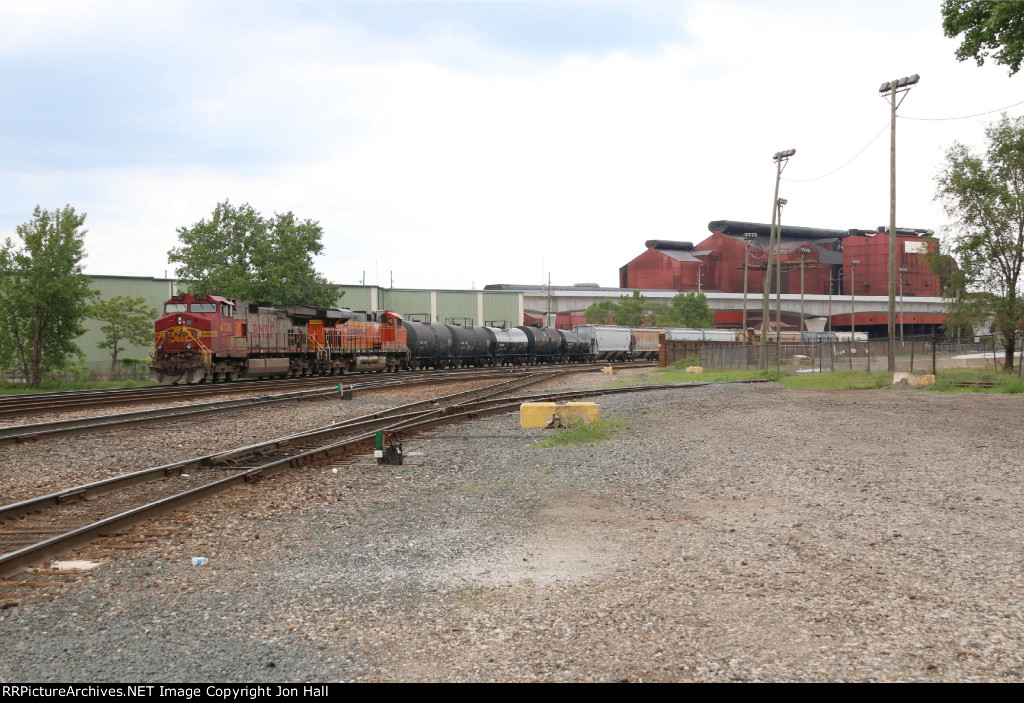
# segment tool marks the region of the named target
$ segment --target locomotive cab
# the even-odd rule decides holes
[[[235,301],[220,296],[196,294],[180,294],[174,296],[164,304],[164,314],[156,320],[153,354],[153,362],[150,367],[150,379],[158,382],[189,383],[206,380],[210,375],[216,355],[230,354],[232,336],[236,335],[235,312]]]

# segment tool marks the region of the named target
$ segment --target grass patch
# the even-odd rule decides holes
[[[0,382],[0,395],[8,395],[50,392],[121,388],[129,388],[159,385],[153,382],[136,380],[110,381],[44,381],[41,387],[37,389],[27,387],[23,384],[4,382]]]
[[[986,393],[1024,393],[1024,380],[1017,377],[1017,372],[1006,372],[984,368],[965,368],[957,369],[939,370],[935,385],[926,390],[942,392],[973,393],[977,392]],[[972,385],[965,387],[958,387],[956,383],[975,384],[992,384],[992,388],[978,385]]]
[[[596,442],[610,439],[616,436],[620,430],[629,426],[627,422],[611,419],[605,419],[590,423],[584,422],[576,423],[567,428],[551,430],[548,437],[526,447],[532,449],[539,449],[560,446]]]
[[[718,371],[709,369],[700,374],[686,373],[684,368],[672,366],[665,368],[651,369],[638,373],[629,379],[607,383],[602,387],[618,387],[634,385],[761,380],[774,381],[785,388],[823,390],[834,390],[888,388],[892,383],[892,374],[886,371],[873,371],[839,370],[821,373],[787,373],[763,372],[755,370]],[[939,369],[936,385],[926,389],[935,392],[947,392],[1024,393],[1024,381],[1017,377],[1016,371],[1012,374],[989,368]],[[993,384],[991,388],[980,386],[957,387],[957,383]]]

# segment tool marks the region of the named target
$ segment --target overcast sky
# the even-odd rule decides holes
[[[647,238],[702,241],[711,219],[770,221],[775,151],[798,149],[783,177],[784,224],[833,228],[871,228],[889,223],[889,104],[877,94],[881,82],[919,72],[921,80],[899,108],[897,225],[942,230],[946,219],[932,195],[945,150],[955,141],[981,146],[985,125],[1000,115],[937,121],[990,111],[1024,101],[1023,74],[1011,79],[1003,66],[956,62],[957,41],[943,38],[938,0],[738,2],[404,2],[273,1],[33,2],[0,3],[0,237],[12,236],[36,205],[53,209],[68,203],[88,214],[86,271],[95,274],[164,276],[177,229],[209,216],[218,201],[248,202],[265,214],[290,211],[323,224],[326,253],[316,264],[335,283],[394,283],[395,287],[479,288],[488,283],[594,282],[617,286],[619,267],[642,252]]]

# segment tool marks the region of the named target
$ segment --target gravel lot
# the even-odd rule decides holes
[[[946,395],[909,391],[796,392],[767,384],[704,387],[598,398],[603,416],[628,423],[611,442],[544,449],[525,449],[545,431],[520,429],[515,415],[484,419],[406,441],[406,466],[378,467],[368,457],[337,469],[317,468],[240,489],[131,531],[132,549],[117,549],[127,538],[111,538],[81,553],[103,561],[98,570],[73,576],[31,572],[0,583],[1,626],[1,681],[658,681],[691,680],[732,681],[1019,681],[1024,673],[1022,413],[1022,398],[976,394]],[[287,424],[269,411],[258,411],[263,435]],[[141,437],[135,452],[148,457],[155,439]],[[588,373],[569,382],[593,385],[607,379]],[[78,439],[84,451],[101,453],[101,441]],[[207,556],[207,566],[191,566],[192,556]]]

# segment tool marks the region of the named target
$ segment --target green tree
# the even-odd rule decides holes
[[[90,306],[88,317],[102,322],[100,329],[105,338],[96,347],[103,349],[108,349],[112,359],[110,373],[111,379],[115,378],[117,371],[118,355],[125,350],[125,344],[130,343],[139,345],[153,342],[154,322],[157,316],[157,309],[147,306],[144,298],[132,298],[125,296],[117,296],[106,300],[99,301]]]
[[[654,314],[654,327],[711,328],[715,327],[715,317],[708,305],[706,295],[702,293],[687,292],[676,294],[669,305],[661,304],[651,307]]]
[[[974,58],[980,67],[986,58],[991,55],[998,64],[1008,66],[1011,76],[1018,72],[1024,55],[1024,4],[1018,0],[944,0],[941,9],[945,36],[951,38],[963,35],[960,46],[956,52],[957,59],[961,61]]]
[[[291,211],[265,219],[248,204],[236,207],[226,200],[216,206],[211,218],[177,230],[180,244],[168,253],[168,261],[179,264],[175,274],[188,282],[189,292],[222,295],[283,305],[334,306],[339,296],[338,286],[330,283],[314,269],[313,256],[323,252],[322,229],[317,221],[298,220]]]
[[[963,272],[963,284],[986,294],[997,327],[1003,336],[1005,351],[1004,367],[1012,370],[1017,335],[1024,319],[1024,300],[1021,289],[1021,270],[1024,263],[1024,117],[1010,118],[1004,114],[1000,121],[989,125],[986,131],[987,148],[984,155],[978,155],[969,147],[956,143],[947,151],[945,165],[937,180],[937,199],[941,201],[950,220],[954,234],[952,253],[956,256]]]
[[[961,342],[965,336],[972,337],[976,328],[992,320],[994,316],[989,295],[970,292],[967,272],[960,268],[954,257],[940,252],[937,248],[930,248],[923,255],[924,260],[939,279],[942,296],[946,304],[945,321],[945,334],[947,339]]]
[[[584,311],[584,316],[587,323],[592,324],[613,324],[618,307],[618,305],[612,301],[605,300],[591,305]]]
[[[615,314],[615,323],[622,326],[637,327],[642,325],[647,316],[647,300],[645,296],[641,295],[639,290],[634,290],[631,296],[621,295]]]
[[[95,292],[89,288],[89,279],[81,272],[84,256],[85,214],[78,215],[69,204],[61,209],[50,211],[36,207],[31,221],[15,228],[19,244],[8,237],[0,251],[0,362],[4,367],[17,369],[32,387],[39,388],[45,376],[67,368],[69,357],[82,355],[73,340],[84,332],[82,323]]]

